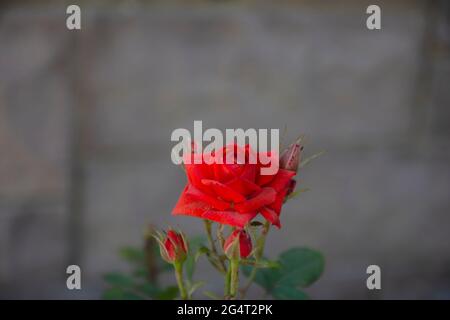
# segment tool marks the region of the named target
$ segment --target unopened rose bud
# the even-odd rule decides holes
[[[299,139],[297,141],[293,143],[286,149],[285,149],[281,155],[280,159],[280,163],[279,167],[282,169],[288,170],[292,171],[297,172],[299,166],[300,160],[300,154],[303,149],[303,148],[300,144],[300,143]]]
[[[252,244],[251,239],[249,235],[244,229],[239,229],[232,232],[230,236],[225,241],[223,249],[228,258],[233,259],[239,258],[244,258],[248,257],[252,250]]]
[[[182,263],[186,260],[188,248],[188,245],[183,234],[175,231],[171,229],[169,229],[165,236],[159,235],[159,237],[156,237],[158,241],[160,248],[160,252],[163,259],[169,263],[173,264],[176,263]]]

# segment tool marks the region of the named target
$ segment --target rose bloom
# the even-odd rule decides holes
[[[292,188],[292,179],[296,173],[296,169],[288,170],[280,168],[274,175],[261,175],[261,168],[271,164],[263,165],[260,160],[262,153],[254,153],[248,144],[243,148],[236,145],[228,145],[222,149],[222,153],[218,152],[216,156],[223,154],[223,164],[212,163],[212,161],[203,161],[199,164],[194,163],[194,158],[209,159],[216,157],[215,151],[208,154],[191,154],[191,165],[185,162],[184,166],[188,181],[172,213],[176,215],[188,215],[242,228],[259,214],[275,226],[280,227],[280,222],[279,218],[283,202],[287,194]],[[225,164],[226,155],[234,150],[234,160],[232,164]],[[238,149],[245,154],[245,164],[239,164],[237,158]],[[256,155],[256,164],[249,163],[249,157]],[[265,156],[271,156],[269,151]]]

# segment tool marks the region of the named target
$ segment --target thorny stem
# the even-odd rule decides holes
[[[256,265],[262,257],[264,252],[266,238],[268,233],[270,229],[270,222],[266,221],[263,227],[261,234],[257,240],[255,255]],[[257,271],[257,267],[253,267],[251,272],[248,278],[248,282],[247,283],[241,290],[241,298],[243,299],[251,286],[256,275]]]
[[[186,300],[188,299],[188,295],[184,284],[183,277],[183,269],[182,271],[183,266],[182,263],[178,262],[175,262],[174,265],[176,278],[180,293],[180,296],[182,300]]]
[[[204,220],[204,223],[207,236],[211,249],[211,251],[213,255],[219,262],[218,266],[217,266],[220,270],[218,271],[224,272],[226,271],[226,267],[224,262],[219,256],[214,240],[212,236],[212,224],[209,220]]]
[[[222,248],[223,248],[225,241],[224,237],[223,232],[224,225],[222,223],[217,229],[217,237]]]

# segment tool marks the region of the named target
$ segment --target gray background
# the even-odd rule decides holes
[[[119,246],[140,244],[146,224],[178,226],[191,235],[202,233],[201,220],[169,215],[185,181],[184,172],[170,162],[170,133],[177,128],[193,129],[193,120],[203,120],[204,128],[287,128],[286,143],[302,133],[307,135],[306,156],[325,149],[327,153],[300,172],[300,186],[312,189],[286,205],[282,214],[283,229],[270,233],[267,252],[271,257],[292,246],[308,246],[323,251],[327,263],[323,278],[307,291],[316,299],[341,298],[345,299],[450,298],[449,163],[450,112],[449,105],[450,57],[449,6],[445,1],[105,1],[78,2],[82,8],[82,31],[68,31],[65,27],[65,1],[2,1],[0,8],[0,298],[100,298],[103,288],[102,273],[126,268],[117,256]],[[82,291],[74,292],[65,289],[65,267],[74,263],[82,266]],[[382,291],[374,293],[365,289],[366,267],[372,263],[382,266]],[[366,7],[374,2],[382,7],[382,31],[370,31],[365,28]],[[198,277],[211,282],[209,289],[220,292],[222,283],[210,268],[202,263]],[[251,297],[258,297],[258,290],[251,290]]]

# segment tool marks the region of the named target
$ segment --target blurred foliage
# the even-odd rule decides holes
[[[253,268],[258,268],[255,275],[254,282],[261,286],[265,291],[276,299],[285,300],[302,300],[309,299],[308,295],[300,289],[306,288],[318,280],[323,272],[325,263],[321,253],[312,249],[296,247],[298,248],[292,248],[280,254],[280,255],[271,268],[261,268],[244,265],[242,268],[244,274],[248,277],[251,273]]]
[[[164,287],[159,284],[158,278],[162,273],[173,270],[171,265],[162,260],[159,253],[159,248],[155,240],[151,235],[153,229],[149,228],[143,249],[132,247],[125,247],[119,250],[119,256],[130,265],[131,272],[127,273],[117,272],[111,272],[104,275],[104,279],[108,286],[103,295],[103,299],[123,300],[161,299],[166,300],[175,299],[178,295],[178,290],[176,285],[172,285]]]
[[[146,300],[150,299],[171,300],[179,297],[178,289],[175,283],[167,286],[162,286],[159,282],[160,275],[168,271],[173,272],[173,266],[163,260],[160,256],[158,244],[151,235],[151,229],[145,239],[145,244],[143,249],[132,247],[125,247],[119,250],[119,256],[130,265],[130,272],[111,272],[104,275],[104,279],[108,286],[103,295],[103,299],[116,300]],[[248,259],[241,260],[243,275],[249,277],[255,267],[253,282],[260,286],[275,299],[292,300],[304,300],[310,298],[303,290],[319,279],[324,269],[324,258],[320,252],[307,248],[295,247],[281,253],[277,259],[273,261],[263,258],[258,260]],[[198,259],[204,254],[208,255],[208,250],[205,246],[206,240],[203,236],[189,238],[189,253],[185,265],[185,276],[190,297],[195,290],[202,286],[203,282],[194,282],[195,267]],[[214,299],[219,298],[213,293],[203,292],[208,296]]]
[[[104,275],[103,277],[108,286],[103,295],[103,299],[112,300],[146,300],[150,299],[167,300],[172,300],[178,298],[179,294],[177,285],[162,286],[159,282],[160,275],[164,273],[173,271],[173,266],[165,261],[161,258],[157,241],[151,236],[154,229],[150,228],[147,233],[143,249],[132,247],[124,247],[119,250],[119,257],[128,263],[130,267],[130,272],[111,272]],[[197,254],[189,254],[185,264],[185,272],[189,287],[193,291],[202,285],[202,283],[193,283],[193,277],[195,270],[195,265],[199,255]],[[189,252],[198,253],[205,242],[204,237],[194,237],[189,240]]]

